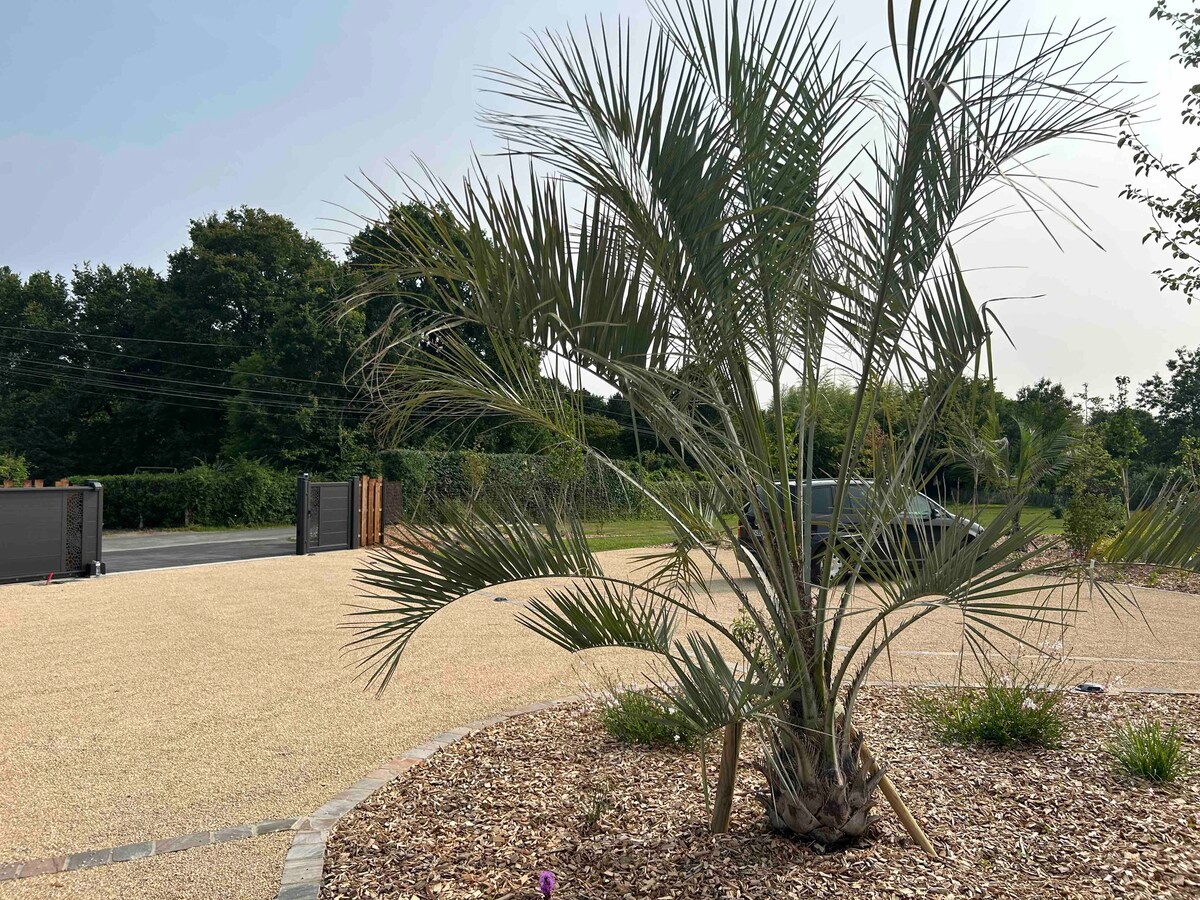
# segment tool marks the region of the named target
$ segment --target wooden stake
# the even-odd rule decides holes
[[[711,833],[724,833],[729,830],[732,808],[733,793],[740,751],[740,744],[744,722],[739,720],[725,726],[710,829]]]
[[[889,776],[885,774],[881,777],[879,784],[881,791],[900,820],[909,836],[932,858],[937,858],[938,854],[896,789]],[[860,750],[860,755],[872,776],[879,772],[880,767],[864,743]],[[858,736],[853,726],[847,723],[852,739],[857,740]]]

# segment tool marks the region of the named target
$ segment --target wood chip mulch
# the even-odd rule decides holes
[[[322,900],[493,898],[537,898],[537,872],[548,868],[558,876],[554,898],[814,898],[975,897],[1002,898],[1200,897],[1200,786],[1194,776],[1175,786],[1156,787],[1118,777],[1101,747],[1119,722],[1146,718],[1182,724],[1194,762],[1200,762],[1200,696],[1070,695],[1068,732],[1063,749],[1013,752],[947,747],[930,738],[909,709],[906,688],[872,688],[863,708],[863,731],[943,856],[934,862],[914,848],[881,798],[881,821],[869,842],[829,854],[769,832],[752,793],[762,782],[750,765],[757,751],[753,738],[745,744],[732,833],[714,837],[707,832],[697,753],[672,749],[650,750],[621,746],[606,735],[590,707],[575,705],[513,719],[455,744],[375,794],[341,821],[329,841]]]
[[[1140,586],[1161,590],[1200,594],[1200,573],[1138,564],[1096,564],[1096,575],[1103,581]],[[1069,562],[1074,561],[1082,567],[1087,564],[1061,544],[1053,547],[1048,546],[1030,561],[1029,565]],[[1046,539],[1034,540],[1034,546],[1049,545],[1050,541]]]

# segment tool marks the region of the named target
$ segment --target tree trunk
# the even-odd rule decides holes
[[[732,807],[733,794],[740,751],[740,746],[744,722],[738,720],[725,727],[710,829],[712,833],[724,833],[729,830]]]

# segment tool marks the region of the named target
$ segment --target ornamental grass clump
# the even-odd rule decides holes
[[[1003,21],[1005,0],[880,2],[891,33],[883,53],[840,47],[824,3],[655,2],[645,40],[624,22],[535,37],[529,60],[490,74],[499,106],[485,115],[507,157],[503,176],[481,163],[463,183],[407,182],[404,198],[368,189],[379,210],[372,256],[349,304],[392,305],[365,365],[397,438],[452,421],[519,422],[602,465],[672,525],[674,544],[644,552],[632,572],[605,571],[573,512],[536,519],[520,507],[475,505],[373,554],[358,574],[367,598],[348,622],[367,683],[385,689],[414,633],[441,609],[465,596],[519,582],[532,596],[517,620],[564,651],[629,648],[654,658],[645,675],[694,735],[722,735],[710,828],[728,830],[745,727],[753,724],[767,788],[760,794],[769,826],[832,848],[870,830],[881,790],[916,837],[895,787],[866,750],[857,701],[891,643],[937,611],[963,624],[965,639],[982,654],[1024,620],[1063,622],[1084,592],[1066,563],[1039,562],[1030,544],[1043,523],[1019,519],[1033,483],[1018,483],[987,527],[948,517],[931,537],[932,506],[917,495],[945,466],[929,450],[982,377],[996,313],[973,294],[955,243],[986,227],[1003,191],[1040,224],[1062,221],[1086,228],[1028,166],[1060,138],[1109,139],[1133,108],[1117,75],[1100,61],[1107,30],[1091,25],[1029,30]],[[665,492],[608,459],[576,391],[582,371],[624,398],[637,440],[672,457],[692,490]],[[1154,563],[1193,566],[1200,544],[1200,498],[1171,496],[1134,515],[1106,553]],[[834,377],[850,398],[830,462],[821,387]],[[736,634],[714,610],[720,594],[753,622]],[[1131,610],[1134,599],[1099,581],[1094,588],[1116,609]],[[818,522],[811,482],[826,477]],[[696,496],[713,507],[697,515]]]
[[[1066,725],[1062,708],[1063,691],[1056,689],[1041,689],[1009,684],[993,679],[978,689],[960,689],[948,694],[928,694],[915,697],[911,702],[914,709],[930,726],[937,737],[947,743],[1008,748],[1038,747],[1053,748],[1060,746]]]
[[[1128,723],[1120,727],[1106,749],[1123,773],[1133,777],[1159,783],[1169,783],[1180,779],[1188,772],[1189,766],[1183,742],[1183,735],[1176,724],[1164,729],[1159,722],[1144,722],[1136,724]]]

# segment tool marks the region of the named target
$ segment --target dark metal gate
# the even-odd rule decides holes
[[[297,554],[348,549],[358,546],[358,478],[339,482],[312,482],[306,474],[299,476],[297,487]]]
[[[79,486],[34,487],[0,487],[0,582],[38,580],[50,577],[78,577],[103,574],[104,568],[102,549],[103,515],[103,489],[98,481]]]
[[[386,485],[382,479],[364,476],[338,482],[312,482],[308,473],[298,477],[296,498],[297,506],[296,553],[300,555],[317,552],[375,546],[383,541],[383,501]]]

